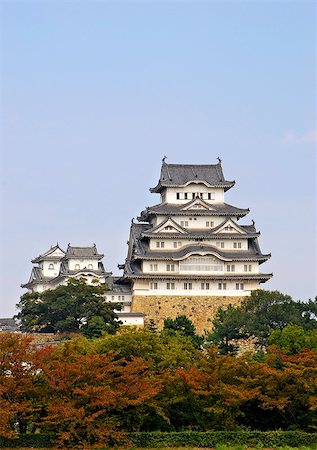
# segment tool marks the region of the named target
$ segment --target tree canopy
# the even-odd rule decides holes
[[[273,330],[281,330],[290,324],[297,325],[307,331],[309,331],[317,329],[316,311],[317,311],[317,297],[314,301],[302,302],[293,300],[290,296],[274,291],[254,290],[251,295],[238,307],[219,308],[214,321],[214,330],[209,334],[209,339],[218,346],[224,353],[235,352],[236,348],[233,342],[236,339],[255,338],[256,342],[259,346],[267,346],[269,336]]]
[[[106,302],[105,297],[108,287],[106,284],[94,284],[88,285],[84,279],[69,279],[66,285],[62,285],[52,290],[47,290],[41,293],[27,293],[22,296],[16,307],[20,310],[16,317],[21,321],[21,330],[29,332],[80,332],[89,337],[99,337],[103,332],[114,333],[119,326],[118,317],[114,310],[120,309],[120,305],[112,303]]]
[[[189,337],[195,347],[198,348],[203,344],[204,339],[196,333],[195,327],[191,321],[184,315],[180,315],[174,319],[168,318],[164,320],[164,326],[163,330],[172,336],[178,334],[184,337]]]

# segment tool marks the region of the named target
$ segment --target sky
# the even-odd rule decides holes
[[[262,272],[275,274],[263,287],[289,294],[298,301],[316,297],[316,2],[297,1],[194,1],[138,1],[1,1],[1,150],[0,317],[9,317],[16,313],[15,306],[23,292],[19,285],[28,281],[32,267],[31,260],[58,242],[64,250],[69,242],[76,247],[97,244],[98,251],[104,253],[105,269],[119,275],[117,264],[125,262],[131,217],[137,217],[145,207],[159,202],[159,196],[148,192],[158,181],[162,159],[165,154],[169,163],[215,164],[220,156],[226,179],[237,181],[235,187],[226,193],[226,202],[241,208],[250,208],[250,214],[239,223],[247,224],[254,220],[261,233],[260,244],[263,253],[272,253],[272,258],[261,267]]]

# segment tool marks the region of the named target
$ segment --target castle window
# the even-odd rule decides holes
[[[169,271],[175,271],[175,264],[167,264],[166,266],[166,270]]]
[[[194,193],[192,193],[192,199],[195,199],[196,194]]]
[[[208,200],[214,200],[215,198],[215,193],[208,193]]]
[[[179,266],[180,271],[186,271],[184,272],[192,271],[201,272],[199,271],[208,272],[215,272],[223,270],[223,265],[221,261],[213,257],[201,256],[190,256],[186,260],[180,261],[180,268]]]
[[[180,193],[176,193],[176,199],[178,199],[179,201],[180,197]]]
[[[158,288],[158,283],[156,282],[151,282],[150,285],[150,289],[155,290],[159,289]]]
[[[166,289],[169,290],[174,290],[175,288],[175,284],[173,281],[172,283],[168,282],[167,284],[166,282]]]
[[[89,264],[88,267],[88,269],[93,269],[93,265],[91,264]]]
[[[121,298],[122,298],[123,301],[125,298],[123,294]]]
[[[150,264],[150,271],[157,271],[158,269],[158,265],[156,264]]]
[[[184,283],[184,290],[191,290],[192,288],[192,283],[186,283],[188,282]]]
[[[50,270],[54,270],[54,264],[49,264],[48,270],[49,269]]]
[[[217,242],[216,246],[217,244],[217,247],[224,248],[224,242]]]
[[[75,270],[79,270],[80,269],[80,265],[78,264],[75,265]]]
[[[113,301],[115,300],[115,296],[113,294],[111,297],[112,302]]]
[[[188,199],[188,194],[186,193],[184,193],[184,199]]]
[[[235,265],[227,265],[227,271],[230,272],[235,272]]]
[[[181,221],[180,223],[182,227],[188,227],[188,221]]]
[[[244,284],[242,283],[236,283],[236,290],[244,290]]]
[[[201,283],[201,289],[204,290],[209,290],[210,288],[210,283],[208,282],[204,283]]]
[[[157,241],[156,244],[156,248],[164,248],[164,241]]]
[[[177,242],[173,242],[173,247],[176,248],[177,248]]]
[[[247,272],[247,271],[251,272],[252,270],[252,265],[244,265],[244,271]]]
[[[206,226],[207,228],[210,227],[212,228],[214,226],[214,222],[212,221],[206,221]]]
[[[227,288],[227,284],[225,283],[218,283],[218,289],[221,290],[226,290]]]
[[[234,242],[233,245],[234,248],[241,248],[241,242]]]

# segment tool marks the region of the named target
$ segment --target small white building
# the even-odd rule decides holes
[[[130,282],[120,282],[119,277],[112,277],[112,272],[106,272],[102,262],[103,254],[99,254],[95,244],[90,247],[73,247],[69,243],[66,251],[62,250],[57,243],[47,251],[35,258],[31,261],[34,265],[28,282],[20,286],[32,292],[42,292],[48,289],[54,289],[58,286],[65,284],[69,278],[84,278],[89,285],[97,280],[100,283],[107,283],[109,287],[109,292],[105,297],[106,301],[120,304],[122,309],[116,311],[120,321],[125,325],[133,325],[144,326],[144,313],[131,312],[131,303],[132,299]]]

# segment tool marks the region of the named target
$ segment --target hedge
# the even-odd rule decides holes
[[[28,447],[47,448],[52,447],[54,440],[56,436],[51,434],[25,434],[20,436],[16,439],[10,439],[0,436],[0,449],[4,447],[12,448],[23,447]]]
[[[218,431],[200,432],[151,432],[129,433],[129,437],[131,444],[137,447],[163,447],[184,446],[207,447],[214,447],[221,444],[232,445],[244,445],[256,447],[273,447],[273,448],[286,446],[293,447],[307,446],[308,447],[317,446],[317,433],[308,433],[297,431],[272,431],[268,432],[252,431]]]
[[[317,433],[307,433],[299,431],[271,431],[267,432],[255,431],[215,431],[203,432],[186,431],[182,432],[141,432],[127,433],[132,446],[139,447],[167,447],[184,446],[207,447],[215,447],[216,445],[225,444],[229,446],[244,445],[255,447],[269,447],[273,448],[282,447],[317,447]],[[0,448],[7,447],[11,448],[24,447],[48,448],[54,445],[54,435],[44,434],[28,434],[20,436],[18,439],[9,439],[0,437]]]

